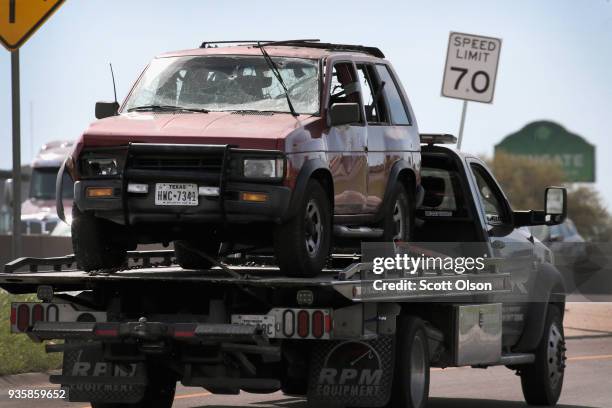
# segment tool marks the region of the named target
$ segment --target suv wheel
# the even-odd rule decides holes
[[[212,261],[201,256],[190,248],[195,248],[209,256],[216,259],[219,253],[220,241],[215,238],[207,238],[204,242],[178,241],[174,241],[174,249],[177,263],[184,269],[210,269],[213,265]]]
[[[400,241],[408,241],[412,238],[413,212],[412,202],[404,186],[398,182],[393,189],[389,199],[382,224],[383,228],[383,241],[387,242]]]
[[[113,237],[121,236],[121,227],[109,221],[98,218],[91,214],[82,212],[75,205],[73,208],[73,218],[71,228],[72,243],[77,265],[85,271],[115,269],[123,267],[127,261],[127,250],[126,246],[113,241]]]
[[[310,277],[314,276],[320,272],[326,263],[331,244],[332,219],[330,200],[320,183],[315,180],[310,180],[307,185],[303,201],[300,205],[297,215],[287,222],[276,227],[274,234],[274,246],[276,258],[281,271],[286,275]]]

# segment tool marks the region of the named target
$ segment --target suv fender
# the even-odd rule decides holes
[[[513,351],[518,352],[530,352],[536,349],[543,334],[548,308],[551,303],[562,305],[561,312],[565,303],[565,287],[562,276],[555,266],[547,263],[539,266],[536,280],[531,297],[532,301],[528,305],[523,333]]]
[[[404,183],[404,186],[410,195],[410,197],[414,199],[415,207],[419,207],[423,201],[424,195],[424,191],[421,185],[417,185],[415,190],[416,179],[414,169],[409,163],[404,160],[398,160],[393,165],[390,172],[383,199],[383,204],[376,215],[376,221],[380,221],[384,214],[385,205],[389,200],[396,183]]]
[[[321,172],[326,180],[323,184],[323,186],[329,195],[329,197],[332,207],[332,214],[333,212],[333,183],[331,173],[326,163],[321,158],[317,158],[306,161],[299,172],[296,182],[289,204],[288,210],[285,214],[282,219],[283,222],[293,217],[297,212],[298,205],[303,199],[308,181],[312,178],[315,172]],[[315,178],[319,178],[316,175]]]

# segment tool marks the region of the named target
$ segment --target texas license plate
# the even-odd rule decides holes
[[[196,184],[180,183],[157,183],[155,191],[155,205],[164,206],[198,206],[198,187]]]
[[[231,323],[234,324],[252,325],[260,328],[263,330],[267,337],[275,337],[276,332],[275,323],[275,316],[267,315],[231,315]]]

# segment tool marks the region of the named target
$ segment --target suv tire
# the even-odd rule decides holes
[[[287,222],[276,227],[274,233],[274,249],[277,262],[282,273],[289,276],[312,277],[320,273],[326,263],[331,247],[332,225],[332,213],[330,199],[321,185],[318,181],[311,179],[307,184],[303,199],[299,206],[297,214]]]
[[[549,304],[544,332],[535,353],[536,357],[534,363],[523,367],[519,369],[523,394],[528,405],[548,406],[555,406],[560,396],[564,378],[565,360],[565,344],[561,310],[555,305]]]
[[[196,243],[189,241],[174,241],[174,249],[177,263],[184,269],[210,269],[214,264],[209,260],[192,251],[190,248],[197,248],[212,258],[216,258],[218,255],[220,244],[220,240],[213,238],[202,242]]]
[[[404,186],[398,181],[393,188],[386,206],[384,217],[382,222],[383,232],[382,241],[387,242],[401,241],[405,242],[412,238],[413,216],[414,212],[413,205],[413,201]]]
[[[77,265],[85,271],[115,269],[123,267],[127,261],[127,250],[126,246],[113,241],[112,238],[123,235],[119,233],[121,226],[115,224],[110,221],[98,218],[92,214],[80,211],[75,205],[73,208],[73,218],[71,226],[71,232],[73,249]]]

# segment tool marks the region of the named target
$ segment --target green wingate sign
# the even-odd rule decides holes
[[[495,146],[495,153],[502,152],[510,154],[530,157],[539,160],[551,160],[560,164],[565,173],[568,182],[595,182],[595,146],[586,141],[583,137],[568,131],[562,126],[556,123],[548,121],[539,121],[528,124],[519,131],[508,136]]]

